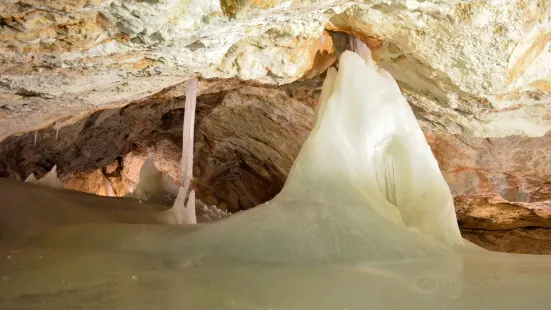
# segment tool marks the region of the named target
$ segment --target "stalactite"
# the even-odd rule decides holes
[[[195,199],[191,199],[195,195],[190,193],[193,174],[193,155],[194,133],[195,112],[196,106],[196,102],[198,81],[196,77],[186,82],[186,90],[185,111],[183,129],[183,136],[182,153],[181,168],[183,188],[185,196],[184,197],[190,198],[187,201],[186,208],[191,209],[195,211]]]

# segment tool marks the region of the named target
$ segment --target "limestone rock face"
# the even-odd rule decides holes
[[[517,229],[501,231],[497,231],[462,229],[462,233],[463,237],[489,250],[495,251],[516,253],[529,254],[538,254],[551,255],[551,230],[537,227],[532,227],[534,228]]]
[[[236,81],[201,81],[196,114],[194,180],[198,198],[209,205],[215,205],[233,212],[253,207],[270,199],[278,193],[284,183],[290,168],[313,124],[313,107],[317,102],[322,79],[317,79],[286,85],[281,87],[252,85]],[[61,129],[56,140],[54,129],[48,128],[39,131],[34,145],[34,133],[9,137],[0,143],[0,175],[22,180],[32,173],[40,177],[48,171],[53,162],[58,164],[60,175],[67,188],[106,195],[108,180],[115,196],[123,196],[132,191],[139,181],[140,170],[146,158],[152,158],[159,170],[166,172],[179,184],[180,168],[184,96],[179,86],[175,86],[149,99],[145,99],[123,108],[99,111],[73,124]]]
[[[65,189],[67,189],[84,192],[95,194],[101,196],[109,196],[109,180],[103,174],[101,168],[92,172],[83,172],[74,174],[71,178],[66,180],[63,184]]]
[[[354,33],[370,43],[374,58],[398,80],[403,91],[414,108],[422,125],[432,130],[466,134],[471,136],[490,137],[513,135],[541,136],[550,129],[549,112],[551,70],[551,25],[550,21],[551,3],[544,1],[391,1],[379,4],[355,7],[331,18],[327,28]]]
[[[278,0],[263,1],[249,0],[165,0],[147,1],[125,0],[22,1],[2,0],[0,7],[0,140],[10,135],[47,127],[57,121],[66,126],[97,110],[117,107],[144,98],[196,75],[209,78],[237,78],[271,84],[287,83],[323,70],[334,59],[332,41],[323,29],[355,33],[369,44],[379,65],[389,70],[400,83],[424,127],[432,130],[486,137],[517,135],[541,136],[551,128],[549,107],[551,78],[551,54],[549,50],[551,5],[547,1],[533,0],[505,1],[390,1],[314,0],[310,1]]]
[[[475,138],[458,135],[427,133],[426,135],[446,180],[455,195],[455,202],[459,220],[465,228],[482,228],[492,230],[514,229],[520,227],[551,227],[551,151],[549,147],[551,140],[551,134],[536,138],[514,136],[503,138]]]

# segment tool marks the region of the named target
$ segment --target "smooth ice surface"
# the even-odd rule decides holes
[[[7,249],[2,253],[6,258],[0,268],[4,280],[0,282],[0,308],[6,309],[311,309],[529,309],[549,309],[551,282],[551,263],[549,257],[488,252],[461,239],[457,225],[450,193],[410,108],[390,75],[352,52],[345,52],[341,57],[338,72],[330,70],[316,111],[317,123],[303,147],[280,194],[263,205],[211,224],[185,225],[154,225],[112,223],[67,223],[44,231],[33,239],[23,240],[21,247]],[[71,204],[91,212],[97,198],[87,195],[85,199],[71,200]]]

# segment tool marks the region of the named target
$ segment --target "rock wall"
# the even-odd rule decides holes
[[[235,78],[270,84],[287,83],[323,70],[331,60],[332,42],[324,29],[354,33],[369,44],[378,63],[391,72],[398,81],[424,126],[432,130],[486,137],[517,135],[541,136],[551,128],[549,105],[551,85],[551,21],[551,3],[540,0],[457,1],[377,0],[364,1],[342,0],[279,0],[267,1],[245,0],[165,0],[147,1],[125,0],[26,0],[20,1],[2,0],[0,7],[0,141],[10,135],[48,127],[57,121],[69,125],[97,110],[118,107],[149,96],[196,75],[208,78]]]

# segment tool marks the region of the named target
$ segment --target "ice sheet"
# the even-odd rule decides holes
[[[64,225],[49,229],[17,249],[7,249],[0,271],[5,279],[0,282],[0,309],[244,309],[524,309],[548,309],[551,280],[551,258],[543,256],[518,255],[489,252],[461,240],[449,190],[411,110],[391,76],[354,53],[344,52],[341,57],[338,72],[330,70],[317,111],[317,123],[303,147],[280,194],[263,205],[211,224],[185,225],[154,225],[109,223]]]

